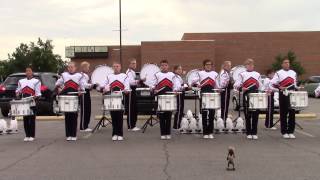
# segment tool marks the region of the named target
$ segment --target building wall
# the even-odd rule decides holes
[[[299,60],[306,69],[306,74],[300,78],[305,78],[311,75],[319,75],[320,61],[320,32],[251,32],[247,33],[184,33],[182,40],[215,40],[215,55],[216,63],[220,64],[225,60],[231,60],[234,65],[242,64],[245,59],[252,58],[256,61],[256,67],[257,71],[264,73],[271,65],[275,60],[275,56],[280,53],[285,54],[290,50],[295,52]]]
[[[201,67],[202,60],[207,59],[215,60],[215,42],[211,40],[207,41],[160,41],[154,42],[156,41],[142,42],[141,45],[141,63],[143,64],[150,63],[154,63],[158,64],[162,59],[167,59],[173,68],[174,65],[181,65],[187,70],[189,70]]]

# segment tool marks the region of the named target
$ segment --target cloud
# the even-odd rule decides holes
[[[123,39],[125,44],[138,44],[142,41],[151,40],[179,40],[184,32],[215,32],[258,31],[283,31],[306,30],[320,30],[320,22],[316,17],[320,17],[320,13],[317,8],[320,4],[318,0],[307,0],[309,1],[298,0],[223,0],[122,0],[123,29],[128,29],[123,32]],[[23,1],[19,0],[1,0],[0,5],[0,21],[2,25],[0,29],[0,59],[7,59],[7,54],[13,52],[20,42],[36,41],[38,36],[47,39],[52,39],[56,48],[55,51],[64,57],[64,45],[96,45],[110,45],[118,43],[118,20],[118,1],[114,0],[48,0],[46,1],[34,0]]]

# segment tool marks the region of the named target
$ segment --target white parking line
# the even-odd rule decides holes
[[[301,130],[294,130],[297,132],[303,135],[314,138],[315,136],[311,134]]]

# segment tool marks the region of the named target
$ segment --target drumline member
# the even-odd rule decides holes
[[[136,59],[135,58],[131,58],[133,59],[130,59],[130,62],[128,70],[127,69],[126,74],[128,77],[129,83],[130,85],[131,93],[126,96],[128,96],[126,99],[126,106],[127,122],[128,130],[137,131],[141,130],[139,129],[141,128],[136,127],[137,117],[138,115],[137,110],[137,106],[136,97],[137,99],[136,93],[136,89],[139,84],[140,80],[136,80],[136,72],[135,72],[137,65]]]
[[[168,92],[176,91],[180,90],[181,86],[181,85],[178,79],[174,73],[170,72],[169,71],[169,64],[167,60],[164,60],[160,61],[160,67],[161,71],[156,73],[153,78],[151,87],[150,88],[154,91],[155,95],[162,95]],[[172,112],[168,111],[164,112],[165,111],[158,111],[157,113],[160,120],[160,127],[161,139],[163,140],[167,139],[171,139],[171,124]]]
[[[184,114],[184,102],[185,96],[184,83],[182,78],[181,77],[183,73],[183,69],[181,65],[177,65],[175,66],[174,67],[174,73],[179,82],[181,86],[180,90],[178,90],[182,92],[178,94],[177,95],[177,111],[174,116],[174,120],[173,129],[177,130],[180,129],[180,126],[182,118]]]
[[[244,64],[247,70],[239,74],[239,76],[235,81],[234,88],[235,88],[243,92],[243,101],[244,111],[246,122],[246,129],[247,139],[251,139],[258,140],[257,131],[259,114],[259,110],[255,110],[251,111],[249,109],[249,94],[252,93],[257,93],[258,91],[263,89],[263,86],[261,82],[261,78],[260,73],[254,71],[254,61],[251,59],[247,59]]]
[[[230,97],[230,92],[232,88],[230,73],[231,67],[231,61],[224,61],[223,66],[222,64],[222,69],[219,75],[219,85],[222,90],[221,95],[221,117],[224,121],[225,122],[228,117],[228,113]]]
[[[121,64],[116,62],[114,62],[112,67],[114,71],[115,72],[109,75],[108,75],[104,84],[104,93],[108,93],[113,94],[111,93],[119,91],[122,93],[122,90],[125,94],[129,94],[130,90],[129,80],[127,75],[123,73],[121,73]],[[115,141],[117,140],[120,141],[124,140],[123,135],[123,118],[124,110],[119,110],[117,111],[110,111],[110,113],[112,120],[112,125],[113,129],[112,136],[112,140]]]
[[[90,92],[94,87],[94,86],[91,82],[89,75],[90,68],[90,64],[87,62],[85,61],[81,63],[81,68],[82,72],[81,73],[83,77],[84,86],[86,94],[81,95],[80,100],[80,108],[81,106],[80,113],[80,131],[89,132],[93,131],[88,126],[90,122],[91,114],[91,99]]]
[[[193,84],[196,84],[200,89],[202,94],[203,93],[213,93],[215,89],[219,89],[218,77],[218,73],[212,70],[213,64],[212,60],[207,59],[203,61],[203,70],[198,72],[198,78],[192,80],[192,84],[190,85],[192,88]],[[206,139],[212,139],[214,138],[213,134],[214,126],[214,122],[215,110],[213,109],[203,109],[201,106],[202,106],[201,99],[200,100],[200,106],[201,112],[202,118],[203,134],[203,138]]]
[[[33,77],[33,72],[31,67],[27,67],[25,70],[26,76],[27,77],[18,81],[18,86],[16,90],[16,96],[19,97],[28,97],[33,96],[34,100],[37,100],[41,95],[41,82],[37,79]],[[35,137],[35,127],[36,109],[36,105],[35,103],[33,104],[35,105],[30,108],[33,110],[33,115],[23,117],[24,124],[24,128],[26,136],[24,139],[25,143],[27,141],[34,141]]]
[[[69,62],[67,67],[68,71],[61,74],[61,77],[57,80],[56,85],[56,89],[58,90],[58,94],[63,95],[70,95],[69,93],[79,92],[78,96],[82,96],[80,92],[85,90],[84,83],[85,85],[85,81],[82,74],[76,72],[76,66],[75,62]],[[78,112],[66,112],[65,115],[65,122],[66,140],[69,141],[76,141],[77,139],[77,124]]]
[[[275,128],[273,123],[274,107],[274,93],[270,88],[270,84],[271,80],[274,76],[274,71],[272,70],[268,70],[267,73],[267,78],[265,78],[263,83],[265,91],[267,92],[268,96],[268,107],[267,109],[265,123],[265,127],[268,129],[276,130],[276,126]]]
[[[296,72],[290,69],[290,61],[286,58],[285,58],[282,63],[282,69],[276,72],[270,83],[270,88],[274,90],[275,91],[279,90],[279,101],[280,115],[281,129],[281,133],[285,139],[295,139],[294,131],[295,129],[295,110],[291,108],[290,107],[290,95],[289,97],[287,93],[286,95],[286,90],[295,90],[297,87],[296,80],[296,76],[297,78]],[[289,113],[289,118],[288,116]]]

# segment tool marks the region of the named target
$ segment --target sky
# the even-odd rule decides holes
[[[122,0],[122,10],[123,44],[139,44],[143,41],[180,40],[184,32],[228,32],[283,31],[316,31],[320,30],[320,0]],[[11,54],[20,43],[28,43],[32,41],[37,41],[38,37],[52,40],[55,47],[54,52],[65,58],[65,46],[80,45],[117,45],[119,42],[119,11],[118,0],[0,0],[0,60],[8,59],[8,54]]]

